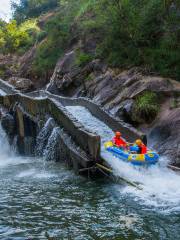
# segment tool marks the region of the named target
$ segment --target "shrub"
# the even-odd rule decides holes
[[[109,1],[105,0],[101,0],[99,4],[99,12],[102,14],[98,14],[97,17],[104,21],[101,27],[103,34],[103,39],[97,48],[98,57],[104,58],[109,64],[116,67],[143,66],[152,71],[165,76],[175,77],[178,80],[180,76],[180,48],[179,39],[180,30],[178,23],[180,19],[179,12],[180,10],[178,1],[171,2],[173,1],[149,0],[138,1],[134,0],[116,0]]]
[[[79,51],[76,51],[76,64],[81,67],[83,67],[87,64],[93,60],[93,56],[89,54]]]
[[[33,64],[33,69],[34,71],[38,76],[45,75],[54,68],[58,59],[62,53],[61,47],[60,49],[58,46],[58,44],[52,44],[51,40],[45,39],[47,40],[43,41],[37,49],[36,57],[35,58]]]
[[[136,98],[135,103],[133,108],[133,112],[134,120],[140,122],[148,122],[148,123],[152,121],[156,116],[159,110],[159,103],[160,105],[157,94],[153,92],[147,91],[141,95]]]
[[[70,35],[70,24],[69,19],[68,21],[66,17],[63,17],[65,13],[60,12],[60,13],[56,15],[48,21],[46,23],[43,32],[39,33],[38,37],[38,41],[43,40],[43,42],[38,46],[36,56],[33,63],[33,69],[37,75],[48,75],[45,73],[51,72],[55,66],[57,61],[61,56],[65,50],[68,44],[68,42]]]
[[[40,14],[48,12],[48,11],[57,7],[59,2],[58,0],[21,0],[17,2],[18,1],[13,0],[12,2],[13,14],[14,19],[19,23],[21,23],[28,19],[35,18],[33,17],[38,17]]]
[[[1,46],[0,52],[5,54],[12,53],[23,53],[33,45],[35,41],[37,31],[39,30],[36,25],[36,20],[27,21],[20,25],[17,25],[16,21],[14,20],[13,20],[1,26],[0,35],[0,48]]]
[[[37,35],[37,41],[40,42],[47,37],[47,32],[45,31],[40,31]]]

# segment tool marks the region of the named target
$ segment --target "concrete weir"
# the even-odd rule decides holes
[[[128,141],[133,141],[137,138],[141,138],[146,141],[145,135],[128,125],[119,120],[118,120],[111,116],[100,107],[91,101],[83,98],[76,99],[66,98],[51,94],[45,91],[34,92],[27,94],[22,94],[11,86],[2,80],[0,80],[0,88],[5,94],[0,94],[0,103],[4,113],[1,116],[3,124],[3,118],[5,117],[4,124],[4,128],[8,135],[10,141],[13,142],[16,137],[17,148],[20,154],[37,154],[36,152],[37,144],[39,144],[38,136],[46,125],[48,119],[52,119],[53,124],[52,125],[43,137],[44,147],[41,148],[47,151],[39,153],[45,156],[49,150],[53,149],[54,153],[53,158],[57,161],[61,160],[66,162],[68,165],[73,166],[74,170],[77,172],[92,168],[98,163],[102,163],[103,160],[101,154],[101,137],[92,131],[86,129],[86,127],[77,120],[66,108],[68,106],[81,106],[87,108],[91,114],[104,123],[114,131],[120,130]],[[7,114],[14,118],[14,126],[10,129],[14,129],[9,133],[8,130],[9,126],[8,125]],[[53,143],[49,142],[49,139],[52,139]]]

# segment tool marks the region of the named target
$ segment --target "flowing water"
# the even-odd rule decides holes
[[[109,128],[102,122],[93,116],[86,108],[79,106],[68,106],[67,109],[75,117],[88,129],[92,131],[101,136],[101,154],[104,159],[110,164],[113,169],[115,174],[137,183],[141,184],[142,190],[138,190],[128,186],[124,188],[123,192],[136,196],[136,201],[140,201],[145,204],[158,207],[167,211],[176,210],[180,210],[180,175],[178,175],[174,172],[166,167],[169,159],[161,158],[159,165],[148,168],[135,167],[128,163],[121,161],[106,151],[104,147],[104,143],[112,139],[114,134],[112,130]]]
[[[127,239],[131,240],[166,239],[180,239],[180,177],[169,170],[166,170],[164,160],[161,166],[142,171],[124,163],[120,163],[113,157],[111,163],[115,174],[122,174],[134,181],[140,182],[143,186],[143,190],[139,191],[131,187],[126,186],[113,183],[106,179],[93,181],[88,181],[88,179],[75,175],[73,171],[69,170],[61,163],[46,162],[40,158],[27,158],[17,156],[10,147],[4,133],[0,127],[0,235],[0,239],[7,240],[17,240],[56,239],[89,240],[93,239],[112,240],[121,240]],[[104,124],[93,117],[86,109],[77,107],[67,109],[73,113],[76,112],[76,117],[84,124],[104,137],[102,141],[108,140],[112,133]],[[56,138],[57,128],[53,128],[46,146],[50,146],[49,140],[54,142]],[[110,158],[102,148],[102,152],[109,162]],[[48,135],[44,128],[40,137]],[[39,146],[45,151],[50,151],[48,147]]]
[[[0,88],[0,96],[5,96],[7,94],[2,90]]]

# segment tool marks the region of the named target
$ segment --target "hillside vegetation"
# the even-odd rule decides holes
[[[15,54],[22,55],[36,43],[38,47],[36,53],[33,63],[33,71],[40,76],[44,72],[53,70],[58,59],[64,54],[66,50],[71,49],[75,44],[77,47],[77,65],[82,66],[90,61],[94,58],[98,58],[108,63],[111,67],[126,68],[134,66],[140,66],[148,72],[159,74],[165,76],[172,77],[178,80],[180,75],[180,0],[86,0],[21,0],[19,4],[13,4],[13,19],[10,23],[0,22],[0,53],[5,54]],[[42,25],[41,20],[49,12],[54,12]],[[94,40],[93,49],[88,47],[88,40]]]

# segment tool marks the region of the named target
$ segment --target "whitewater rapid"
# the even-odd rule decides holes
[[[167,211],[172,210],[180,210],[180,175],[167,168],[168,159],[164,158],[160,158],[160,161],[158,165],[147,168],[143,168],[135,167],[129,163],[121,161],[106,151],[104,147],[104,143],[110,140],[114,135],[113,131],[105,124],[101,121],[94,117],[85,107],[77,106],[67,106],[66,109],[80,122],[84,125],[86,129],[90,130],[97,134],[101,136],[101,154],[104,159],[110,164],[113,170],[114,175],[124,177],[130,181],[139,183],[142,187],[142,190],[139,190],[130,186],[127,186],[123,188],[119,188],[116,190],[122,192],[125,194],[131,194],[135,196],[135,200],[142,202],[144,204],[146,204],[161,208],[161,209]]]

